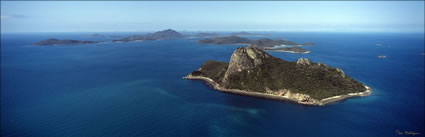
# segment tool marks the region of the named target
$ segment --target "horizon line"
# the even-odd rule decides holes
[[[206,32],[255,32],[306,32],[310,33],[311,32],[330,33],[425,33],[425,31],[295,31],[275,30],[272,31],[268,30],[214,30],[181,30],[171,29],[180,32],[199,32],[197,33]],[[167,29],[161,29],[159,30],[154,30],[134,31],[11,31],[7,32],[3,31],[0,31],[0,33],[138,33],[136,32],[144,33],[155,32],[165,30]]]

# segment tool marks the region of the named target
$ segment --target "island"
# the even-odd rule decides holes
[[[265,36],[265,34],[259,34],[249,33],[245,31],[240,31],[242,32],[238,32],[230,33],[230,35],[237,36]]]
[[[243,31],[239,32],[231,33],[231,35],[254,35],[256,34],[252,34],[245,31]]]
[[[376,57],[380,58],[386,58],[388,56],[382,55],[380,55]]]
[[[226,36],[224,37],[219,37],[204,39],[199,40],[198,43],[203,44],[210,44],[221,45],[225,44],[234,45],[247,45],[251,43],[252,41],[248,39],[237,36]]]
[[[309,51],[305,49],[300,47],[301,46],[311,46],[315,44],[313,43],[298,43],[290,41],[283,39],[275,39],[277,40],[265,38],[261,39],[253,40],[248,39],[237,36],[227,36],[223,37],[219,37],[204,39],[199,40],[198,43],[203,44],[204,44],[225,45],[223,44],[232,45],[250,45],[259,47],[263,49],[264,50],[276,51],[280,52],[301,53],[309,53]]]
[[[255,46],[240,47],[235,50],[230,59],[229,63],[214,61],[207,61],[198,69],[192,72],[183,78],[188,79],[193,79],[202,80],[208,83],[215,89],[222,92],[256,97],[269,99],[293,101],[300,104],[321,106],[330,103],[352,97],[369,95],[372,91],[369,87],[353,79],[344,73],[341,69],[331,67],[325,64],[318,63],[314,63],[305,58],[301,58],[294,62],[289,62],[272,56]]]
[[[311,52],[303,48],[296,46],[286,46],[288,47],[276,48],[272,48],[264,47],[265,50],[273,51],[282,52],[297,53],[307,53]]]
[[[52,38],[50,39],[44,40],[34,43],[33,44],[33,45],[44,46],[50,46],[63,45],[67,45],[84,44],[90,44],[103,43],[103,41],[88,41],[72,40],[61,40]]]
[[[91,35],[90,36],[90,37],[95,38],[123,38],[120,36],[108,36],[101,34],[96,33]]]
[[[176,31],[171,29],[165,29],[167,30],[159,31],[157,32],[144,35],[135,35],[131,36],[121,39],[117,40],[113,40],[113,42],[126,42],[137,41],[152,40],[169,39],[183,38],[185,36]]]
[[[207,33],[203,32],[205,33],[199,33],[192,36],[193,37],[215,37],[220,36],[216,33]]]

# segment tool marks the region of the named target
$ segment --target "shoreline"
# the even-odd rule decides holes
[[[217,83],[211,79],[207,77],[197,76],[193,76],[190,74],[182,78],[185,78],[183,79],[201,80],[206,82],[210,85],[216,90],[222,92],[239,95],[255,97],[261,98],[268,99],[283,101],[289,101],[305,105],[322,106],[347,99],[353,97],[358,97],[367,96],[371,94],[371,88],[365,85],[366,91],[361,92],[359,93],[351,93],[344,95],[333,96],[320,100],[310,98],[308,95],[296,93],[290,93],[290,92],[282,96],[283,95],[277,95],[265,93],[253,92],[243,90],[235,89],[227,89],[222,87]]]
[[[289,51],[283,50],[276,50],[265,49],[266,51],[270,51],[274,52],[272,51],[277,52],[285,52],[292,53],[305,54],[310,53],[310,51],[302,52]]]

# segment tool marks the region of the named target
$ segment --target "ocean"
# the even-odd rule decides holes
[[[288,61],[295,61],[301,57],[342,69],[348,75],[372,88],[372,95],[365,97],[356,97],[321,107],[300,105],[290,102],[269,100],[223,93],[214,90],[202,81],[181,79],[186,75],[195,70],[207,60],[229,61],[231,55],[235,49],[242,45],[205,45],[197,43],[197,38],[118,43],[107,42],[99,44],[66,46],[33,46],[32,43],[49,38],[87,40],[113,40],[106,38],[93,38],[89,36],[94,33],[2,33],[1,38],[1,135],[8,137],[128,137],[132,136],[155,137],[273,137],[293,136],[314,137],[399,137],[408,132],[421,133],[417,136],[424,135],[424,43],[424,33],[363,33],[275,32],[267,38],[283,38],[300,43],[313,41],[317,45],[304,47],[312,52],[305,54],[300,54],[277,52],[267,52],[272,55]],[[107,35],[129,36],[133,33],[101,33]],[[383,54],[387,58],[377,58]]]

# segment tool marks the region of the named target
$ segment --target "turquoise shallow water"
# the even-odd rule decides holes
[[[234,45],[216,46],[197,44],[197,39],[181,39],[123,43],[108,43],[89,45],[46,47],[32,46],[31,43],[52,37],[57,38],[69,38],[85,40],[111,40],[99,38],[90,38],[88,33],[18,33],[1,35],[1,124],[2,136],[20,137],[99,136],[196,136],[208,136],[212,137],[229,136],[257,137],[298,136],[324,137],[339,136],[374,136],[399,136],[395,130],[420,132],[424,136],[424,55],[424,34],[390,33],[273,33],[272,38],[284,38],[298,42],[316,42],[315,46],[307,47],[311,52],[307,54],[268,52],[274,56],[293,62],[300,57],[305,57],[315,62],[320,62],[343,69],[347,74],[371,87],[373,91],[372,96],[355,98],[322,107],[310,107],[287,102],[274,101],[221,93],[213,90],[201,81],[185,80],[181,78],[199,67],[204,61],[211,60],[228,61],[234,49],[238,47]],[[387,55],[386,59],[378,59],[377,55]],[[130,35],[126,33],[114,33],[113,35]]]

